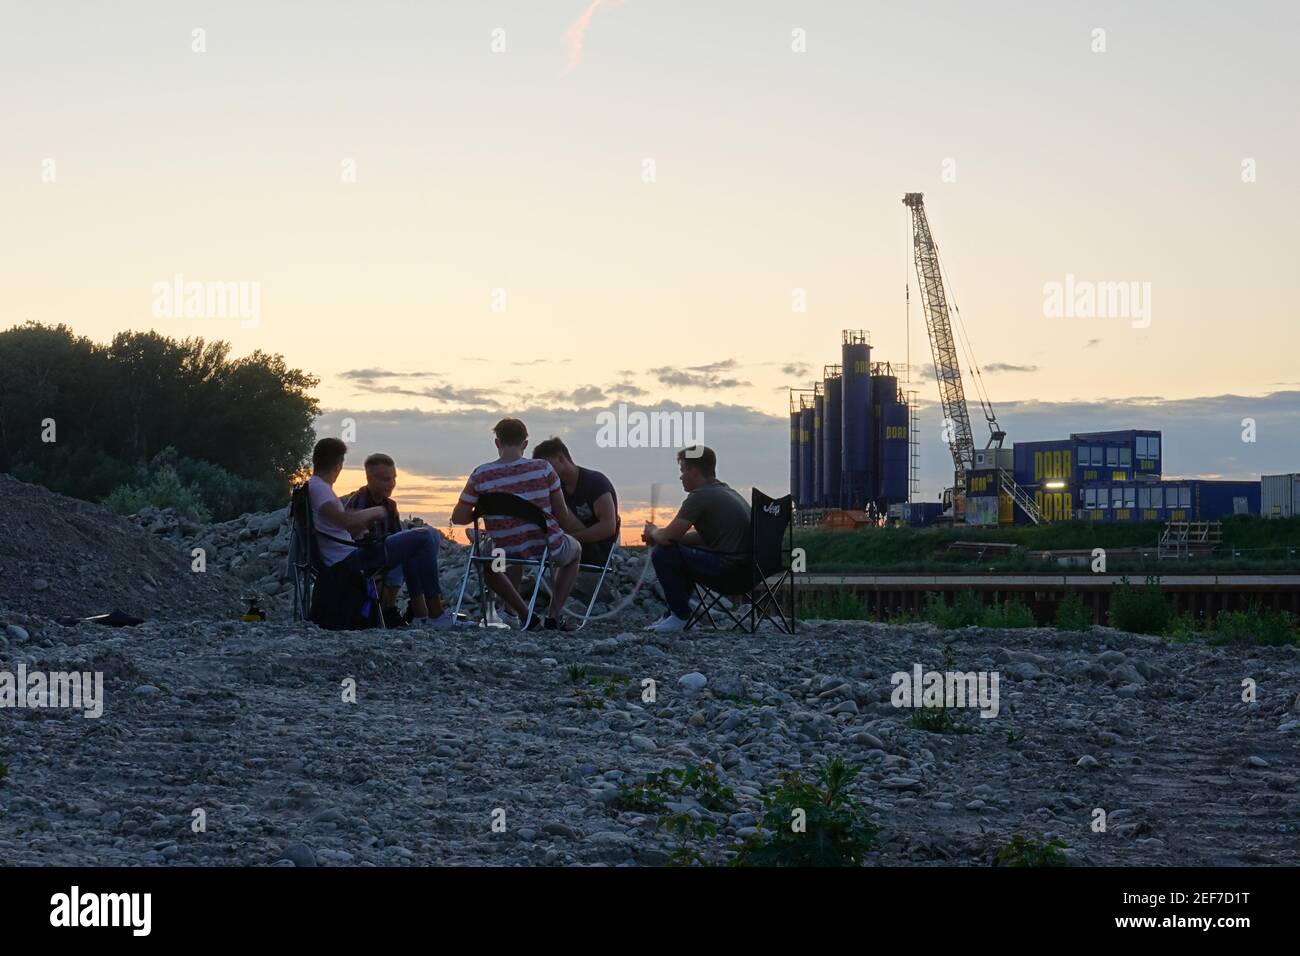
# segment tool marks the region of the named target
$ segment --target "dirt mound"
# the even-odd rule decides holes
[[[240,612],[241,582],[211,567],[201,574],[192,570],[188,555],[101,506],[79,501],[0,473],[0,610],[53,617],[90,615],[116,609],[147,619],[231,618]]]

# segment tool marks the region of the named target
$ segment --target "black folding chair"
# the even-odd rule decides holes
[[[532,567],[536,569],[536,578],[528,603],[528,614],[521,626],[526,630],[534,617],[534,611],[549,556],[549,531],[545,513],[537,506],[518,496],[500,492],[491,492],[480,495],[473,509],[473,523],[469,554],[459,596],[453,613],[458,619],[472,568],[477,568],[480,599],[479,604],[479,624],[486,627],[488,602],[486,583],[483,576],[483,567],[496,560],[488,547],[491,543],[490,534],[479,522],[490,517],[509,517],[535,524],[543,533],[543,550],[538,558],[502,558],[504,566]]]
[[[782,633],[793,634],[796,626],[795,579],[792,569],[793,537],[793,500],[791,494],[774,500],[757,489],[752,489],[751,500],[750,536],[751,550],[728,555],[736,564],[735,569],[718,576],[696,576],[694,581],[697,603],[685,627],[689,630],[706,620],[713,629],[719,628],[712,612],[719,611],[732,621],[731,629],[741,629],[753,635],[763,621],[771,621]],[[748,601],[747,606],[738,614],[726,601],[738,598]],[[781,590],[784,585],[788,593],[788,611],[782,606]]]
[[[354,547],[359,546],[355,540],[337,538],[315,528],[307,482],[293,488],[290,505],[291,535],[289,558],[294,592],[293,621],[309,621],[313,593],[321,576],[329,572],[321,557],[317,536]],[[391,567],[385,566],[369,576],[370,580],[381,579]],[[387,627],[381,608],[377,616],[380,629]]]

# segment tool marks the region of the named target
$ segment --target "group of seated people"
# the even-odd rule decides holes
[[[554,572],[553,591],[545,616],[529,615],[529,604],[521,595],[522,565],[507,563],[502,571],[484,563],[484,580],[505,606],[506,623],[529,629],[572,629],[561,614],[574,588],[580,565],[603,566],[617,541],[620,529],[617,493],[605,474],[577,465],[561,439],[553,437],[541,442],[527,458],[528,434],[524,422],[507,417],[493,427],[497,457],[472,469],[450,518],[454,525],[471,525],[479,496],[494,492],[512,495],[536,506],[545,517],[546,530],[518,517],[484,515],[485,531],[506,559],[536,560],[545,549]],[[391,456],[377,452],[364,459],[366,485],[341,500],[333,490],[349,449],[339,438],[323,438],[313,447],[313,470],[307,489],[321,563],[371,575],[384,572],[380,603],[386,625],[449,628],[457,622],[443,602],[438,575],[439,533],[427,527],[403,530],[393,493],[398,472]],[[648,630],[683,630],[690,617],[690,599],[697,576],[716,576],[749,565],[750,504],[716,476],[716,456],[711,448],[697,446],[677,452],[680,478],[686,497],[675,518],[664,528],[647,522],[640,538],[647,544],[669,608]],[[397,599],[404,582],[410,602],[405,617],[398,612]]]

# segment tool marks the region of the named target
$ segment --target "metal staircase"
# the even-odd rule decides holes
[[[1047,520],[1030,495],[1015,482],[1013,476],[1005,468],[998,468],[998,474],[1001,491],[1007,493],[1012,499],[1016,506],[1022,510],[1034,525],[1047,522]]]
[[[1222,542],[1222,521],[1169,521],[1163,530],[1158,545],[1158,559],[1185,559],[1190,557],[1193,551],[1208,552],[1215,550]]]

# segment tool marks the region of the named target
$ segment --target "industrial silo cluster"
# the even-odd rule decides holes
[[[883,515],[890,504],[908,501],[909,480],[909,408],[890,363],[872,363],[869,336],[863,329],[843,331],[841,364],[824,366],[823,378],[812,387],[790,389],[790,489],[798,507],[858,510]]]

